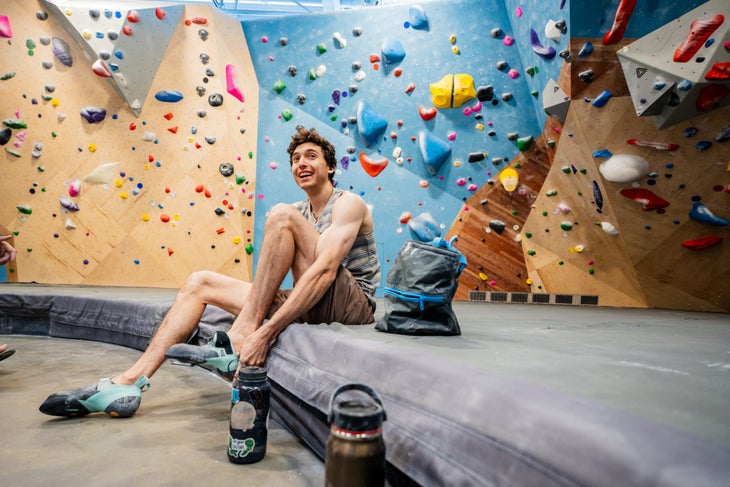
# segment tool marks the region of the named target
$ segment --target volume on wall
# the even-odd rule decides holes
[[[14,232],[20,253],[15,271],[20,281],[177,287],[192,270],[209,269],[251,280],[267,210],[274,204],[301,199],[290,177],[286,145],[297,124],[314,126],[335,144],[340,162],[336,177],[339,186],[362,195],[374,213],[384,278],[404,239],[435,233],[454,237],[470,263],[461,278],[457,299],[491,291],[596,295],[601,305],[730,311],[730,285],[721,276],[730,263],[724,220],[729,216],[728,146],[720,135],[730,122],[727,101],[720,96],[706,112],[665,116],[671,92],[687,97],[667,75],[652,70],[634,50],[661,51],[649,34],[673,21],[689,32],[693,20],[713,17],[722,6],[696,1],[673,7],[636,5],[621,39],[601,42],[630,2],[604,0],[588,13],[563,1],[465,1],[374,8],[310,16],[238,23],[211,7],[124,2],[81,8],[78,2],[2,2],[0,16],[7,16],[13,34],[0,45],[0,73],[14,73],[2,82],[2,118],[26,122],[28,128],[13,128],[2,161],[0,223]],[[697,71],[728,57],[728,28],[724,24],[688,65]],[[617,182],[600,169],[617,154],[646,162],[648,169],[631,181]],[[465,75],[473,80],[473,91],[449,106],[437,106],[436,92]],[[91,44],[114,28],[122,41],[107,47],[103,73]],[[65,39],[73,65],[66,67],[54,53],[54,38]],[[641,83],[627,74],[638,68],[652,74],[646,94],[633,93]],[[669,204],[647,210],[645,190]],[[388,127],[372,135],[362,121],[374,119]],[[678,145],[677,150],[663,151],[636,141]],[[96,113],[86,108],[104,108],[104,120],[89,123]],[[690,216],[699,203],[704,210],[705,220]]]

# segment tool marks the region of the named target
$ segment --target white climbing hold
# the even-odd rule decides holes
[[[619,233],[615,226],[608,222],[602,221],[604,222],[600,222],[601,227],[603,231],[609,235],[613,236],[617,236]]]
[[[96,168],[84,178],[85,182],[102,184],[109,183],[113,177],[114,177],[118,170],[119,162],[112,162],[110,163],[102,164]]]
[[[639,156],[631,154],[615,154],[600,165],[599,170],[605,179],[612,182],[625,183],[636,181],[646,176],[650,171],[650,167],[648,161]]]

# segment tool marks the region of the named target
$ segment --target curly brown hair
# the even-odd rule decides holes
[[[293,153],[299,145],[309,142],[319,146],[322,149],[324,158],[328,168],[336,169],[337,163],[334,146],[325,138],[317,132],[315,128],[311,128],[307,129],[301,125],[298,124],[296,133],[292,135],[290,143],[287,150],[290,158],[290,165],[292,165],[292,157]],[[334,179],[334,170],[328,177],[332,183]]]

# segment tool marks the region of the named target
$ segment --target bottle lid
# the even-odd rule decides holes
[[[265,367],[251,366],[241,365],[238,371],[238,378],[244,380],[263,380],[267,379],[267,370]]]
[[[360,432],[373,431],[381,428],[384,420],[384,410],[379,404],[357,400],[342,401],[334,405],[332,413],[332,424],[338,428],[353,432]]]

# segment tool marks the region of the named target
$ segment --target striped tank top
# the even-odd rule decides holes
[[[343,266],[348,269],[373,305],[375,304],[374,293],[380,282],[380,264],[378,258],[376,245],[374,239],[374,231],[358,235],[349,252],[342,262]],[[341,189],[335,188],[333,194],[316,222],[311,210],[309,199],[293,204],[314,227],[321,235],[332,223],[332,213],[335,201],[345,192]]]

